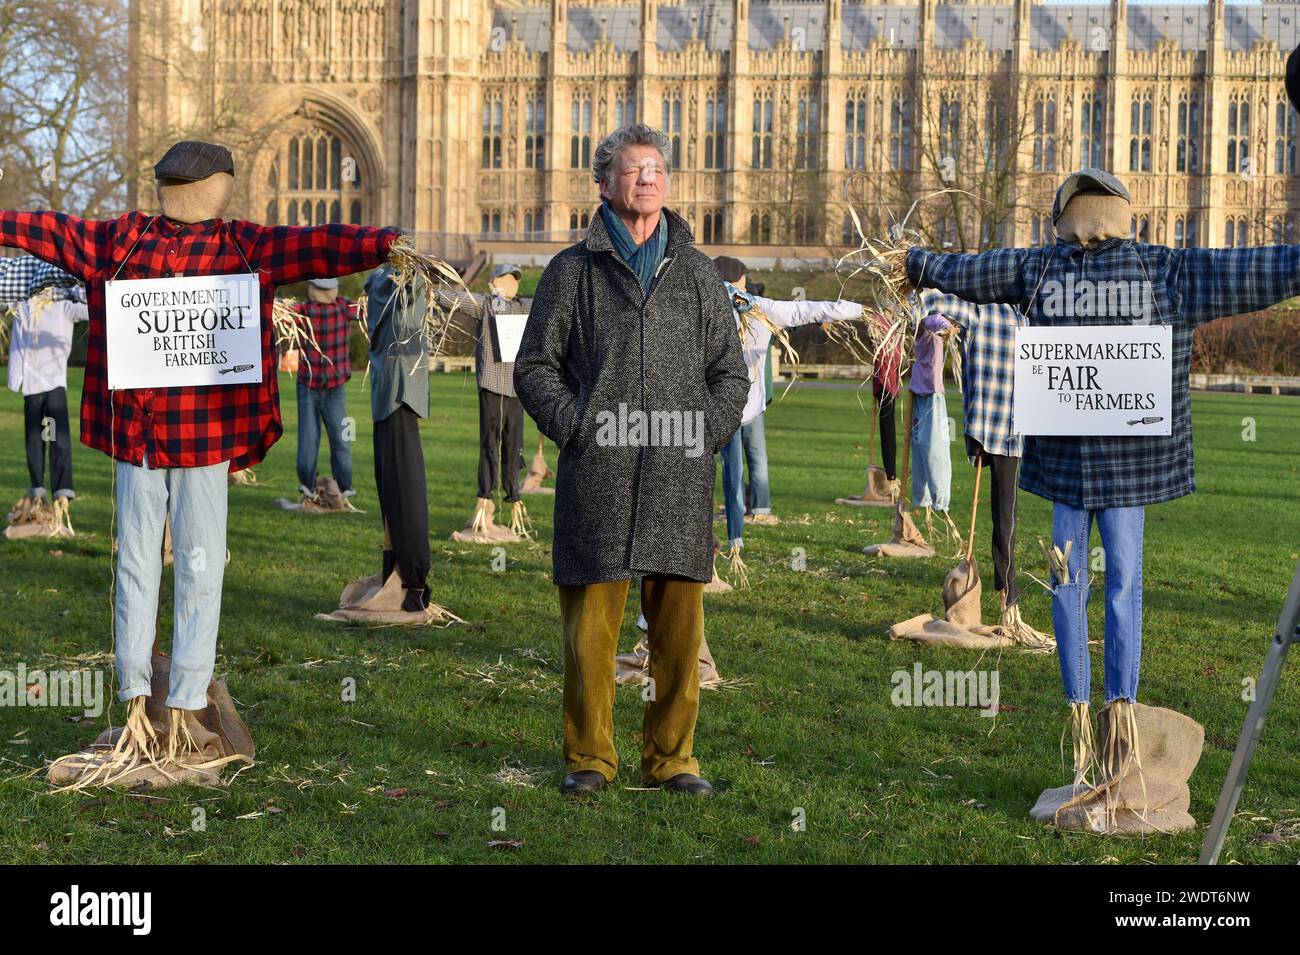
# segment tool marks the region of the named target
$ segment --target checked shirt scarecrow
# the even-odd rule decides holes
[[[87,286],[89,331],[81,417],[81,442],[114,458],[118,531],[115,606],[115,649],[119,700],[129,701],[126,726],[107,732],[95,747],[54,762],[50,781],[75,786],[212,781],[228,761],[251,758],[252,744],[213,674],[226,549],[227,474],[258,464],[282,434],[271,309],[276,285],[370,269],[384,262],[398,231],[337,224],[298,228],[222,219],[234,184],[233,160],[226,148],[187,141],[174,145],[155,167],[161,215],[133,211],[113,220],[92,221],[57,212],[0,211],[0,244],[18,247],[60,267]],[[112,280],[251,275],[260,291],[261,381],[256,383],[109,390],[105,283]],[[172,659],[151,657],[159,595],[164,523],[170,517],[175,553],[175,622]],[[155,659],[170,669],[165,682],[155,670]]]
[[[1129,192],[1114,175],[1087,168],[1069,176],[1058,191],[1052,214],[1060,237],[1050,246],[948,255],[913,248],[906,257],[907,278],[916,286],[939,289],[973,303],[1002,303],[1014,306],[1027,326],[1109,326],[1160,323],[1172,332],[1172,427],[1169,435],[1099,436],[1026,436],[1019,487],[1053,502],[1053,543],[1048,552],[1053,588],[1053,618],[1064,687],[1072,709],[1076,784],[1043,794],[1038,816],[1075,829],[1167,831],[1189,827],[1186,780],[1199,756],[1203,731],[1194,721],[1173,711],[1136,704],[1142,633],[1142,567],[1145,506],[1184,497],[1195,490],[1189,378],[1195,328],[1216,318],[1262,310],[1300,294],[1300,245],[1234,249],[1170,248],[1130,240]],[[1090,530],[1097,523],[1105,554],[1105,709],[1098,715],[1100,738],[1094,746],[1088,707],[1090,692],[1087,619]],[[1061,290],[1140,289],[1127,310],[1101,306],[1100,292],[1090,308],[1059,309]],[[1096,750],[1102,753],[1099,784],[1086,785]]]

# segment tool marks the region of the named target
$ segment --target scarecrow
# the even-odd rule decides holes
[[[479,450],[477,499],[474,511],[463,530],[452,533],[452,541],[495,544],[518,541],[530,536],[528,515],[521,497],[522,489],[524,410],[515,392],[513,380],[513,356],[532,300],[519,297],[520,267],[504,263],[494,268],[488,295],[443,296],[441,302],[445,308],[466,308],[474,318],[476,329],[476,374],[479,402]],[[511,511],[509,526],[495,524],[495,495],[499,482]],[[547,471],[542,457],[543,474]]]
[[[895,404],[900,385],[903,344],[901,338],[896,338],[876,356],[873,362],[871,382],[874,408],[869,427],[868,463],[865,488],[861,494],[836,499],[837,504],[853,506],[895,506],[899,498],[900,488],[896,474],[897,456],[896,417]],[[887,326],[886,319],[881,312],[872,310],[869,314],[874,338],[884,338]],[[875,456],[877,429],[880,437],[881,464],[876,464]]]
[[[70,504],[75,498],[72,470],[72,452],[66,394],[67,365],[75,323],[87,321],[88,313],[80,286],[72,276],[31,256],[0,261],[0,284],[14,290],[21,279],[27,280],[20,298],[9,305],[14,317],[10,343],[8,382],[10,389],[23,395],[26,454],[29,473],[29,489],[7,515],[6,538],[74,536],[70,516]],[[45,477],[48,456],[50,479],[48,492]]]
[[[78,788],[90,785],[172,784],[183,779],[215,780],[228,762],[251,761],[252,747],[247,735],[213,730],[238,719],[213,682],[226,546],[227,474],[259,462],[281,434],[272,310],[275,285],[375,267],[390,254],[404,265],[410,282],[431,281],[435,265],[399,244],[397,230],[333,224],[307,228],[263,225],[224,218],[235,183],[233,158],[224,146],[188,141],[174,144],[154,167],[160,214],[133,211],[113,220],[93,221],[55,212],[0,211],[0,244],[20,247],[64,269],[88,286],[89,334],[81,417],[81,442],[114,458],[118,525],[114,633],[119,700],[128,703],[125,726],[111,729],[91,748],[53,762],[49,780]],[[108,388],[106,282],[191,276],[251,275],[260,289],[261,381],[211,386]],[[166,680],[158,670],[160,658],[152,658],[160,582],[164,523],[170,514],[175,548],[175,627]],[[154,311],[149,322],[172,318]]]
[[[763,367],[773,338],[787,342],[789,329],[806,325],[860,320],[864,314],[860,303],[845,301],[781,301],[753,295],[746,290],[746,265],[732,256],[720,256],[714,259],[731,302],[750,382],[746,404],[740,426],[721,451],[727,539],[727,555],[740,586],[748,587],[748,572],[741,558],[746,507],[742,467],[744,430],[759,421],[758,430],[762,431],[761,421],[766,409],[766,390]],[[754,514],[770,519],[759,523],[773,523],[768,492],[767,462],[764,454],[763,460],[750,459],[750,480],[763,494]]]
[[[300,499],[295,509],[319,513],[354,512],[350,440],[343,433],[347,415],[345,386],[351,375],[348,340],[354,304],[338,294],[338,279],[334,277],[312,278],[307,286],[307,301],[293,306],[303,324],[310,330],[300,354],[297,372],[298,438],[297,468]],[[317,467],[322,423],[329,438],[331,477],[317,476]]]
[[[941,313],[962,335],[960,374],[962,385],[966,448],[976,472],[968,537],[962,546],[962,561],[946,577],[942,590],[945,609],[943,618],[924,614],[899,623],[889,630],[890,639],[906,638],[934,645],[949,645],[977,649],[1014,645],[1031,651],[1050,651],[1054,645],[1052,639],[1028,626],[1020,617],[1014,559],[1018,469],[1022,440],[1011,431],[1014,331],[1018,323],[1014,309],[1004,305],[976,305],[928,289],[921,296],[927,309]],[[973,546],[981,483],[986,462],[990,464],[992,490],[993,562],[1001,609],[997,625],[984,626],[981,607],[982,585]]]
[[[909,317],[914,329],[912,348],[914,359],[909,377],[903,466],[904,482],[910,483],[912,505],[926,508],[927,525],[932,525],[932,513],[938,511],[955,538],[957,533],[948,514],[951,486],[950,440],[943,381],[944,349],[956,329],[939,313],[922,308],[919,318]],[[935,556],[935,551],[915,524],[903,494],[894,495],[894,511],[890,542],[865,546],[864,554],[894,558],[927,558]],[[876,329],[882,340],[877,349],[877,365],[887,367],[906,346],[900,335],[886,336]]]
[[[1184,496],[1195,490],[1189,385],[1194,329],[1215,318],[1260,310],[1300,294],[1300,245],[1233,249],[1171,248],[1138,243],[1130,239],[1130,195],[1122,182],[1108,172],[1088,168],[1069,175],[1057,192],[1052,211],[1058,238],[1051,246],[948,255],[915,248],[889,255],[890,283],[902,277],[917,287],[933,287],[975,303],[999,302],[1016,306],[1028,325],[1103,325],[1164,323],[1172,328],[1172,433],[1113,437],[1026,436],[1019,486],[1054,503],[1052,545],[1047,549],[1053,590],[1053,617],[1065,695],[1070,705],[1074,783],[1044,793],[1031,815],[1063,827],[1103,831],[1170,831],[1189,827],[1187,779],[1199,756],[1204,729],[1180,713],[1136,703],[1141,653],[1142,551],[1145,507]],[[1095,522],[1105,551],[1105,704],[1092,731],[1087,622],[1089,536]],[[1049,291],[1102,285],[1145,290],[1124,308],[1104,307],[1099,295],[1088,310],[1046,307]]]
[[[428,577],[431,565],[426,474],[419,424],[429,413],[428,373],[430,346],[424,332],[428,291],[401,287],[392,268],[386,264],[368,277],[363,313],[370,345],[371,408],[374,425],[374,468],[383,532],[381,572],[349,583],[342,592],[339,609],[316,617],[321,620],[423,625],[460,619],[431,601]]]

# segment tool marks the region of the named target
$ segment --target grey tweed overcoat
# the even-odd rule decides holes
[[[552,552],[555,584],[584,585],[648,574],[677,575],[703,582],[712,578],[714,455],[738,429],[749,386],[733,312],[716,267],[694,244],[688,224],[666,208],[668,231],[666,253],[648,293],[644,295],[634,272],[616,252],[599,211],[595,211],[585,240],[556,254],[539,281],[514,369],[515,388],[524,408],[559,449]]]

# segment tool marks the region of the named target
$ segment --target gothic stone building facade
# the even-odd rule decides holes
[[[632,120],[647,122],[670,135],[674,150],[671,204],[691,222],[698,241],[739,253],[818,255],[855,239],[848,207],[875,224],[904,213],[912,197],[947,184],[980,196],[978,203],[943,204],[924,216],[942,246],[967,248],[1049,240],[1051,190],[1073,168],[1092,164],[1121,174],[1133,193],[1135,233],[1150,241],[1176,245],[1239,245],[1294,239],[1296,118],[1283,93],[1285,59],[1300,40],[1300,11],[1295,3],[1090,3],[792,0],[133,0],[131,132],[145,159],[155,142],[199,128],[238,142],[240,214],[279,224],[348,221],[399,225],[458,258],[466,247],[545,253],[580,235],[597,200],[590,157],[602,134]],[[131,200],[146,209],[153,198],[142,174]]]

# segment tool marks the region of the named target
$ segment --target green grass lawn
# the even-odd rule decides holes
[[[888,642],[886,627],[917,612],[942,611],[940,585],[953,559],[889,562],[865,558],[861,547],[888,538],[888,510],[837,507],[833,498],[862,490],[867,422],[854,389],[796,388],[769,411],[768,438],[777,526],[746,529],[753,591],[706,597],[707,636],[729,686],[704,695],[695,750],[719,797],[704,802],[639,790],[640,689],[620,689],[614,721],[623,767],[617,785],[591,803],[561,798],[561,657],[557,600],[550,578],[551,497],[528,498],[540,540],[508,548],[508,568],[494,574],[489,549],[448,543],[473,506],[478,401],[472,376],[435,375],[431,414],[423,429],[429,478],[435,598],[468,622],[445,630],[343,628],[311,619],[336,605],[342,583],[378,568],[379,542],[366,392],[359,377],[349,385],[349,408],[359,421],[356,462],[359,515],[315,516],[281,511],[272,501],[294,495],[295,411],[290,379],[281,378],[286,436],[257,470],[258,486],[230,488],[230,545],[217,673],[226,679],[258,744],[258,762],[226,789],[177,788],[146,797],[123,793],[48,795],[43,780],[21,774],[92,740],[107,719],[70,721],[70,710],[0,707],[0,862],[877,862],[1194,862],[1246,711],[1241,681],[1257,675],[1300,549],[1300,405],[1292,398],[1198,395],[1193,400],[1200,493],[1147,512],[1144,664],[1140,700],[1189,713],[1206,727],[1206,751],[1190,783],[1197,830],[1180,836],[1111,838],[1059,833],[1031,821],[1026,813],[1041,789],[1068,781],[1058,745],[1066,717],[1055,656],[987,655]],[[91,666],[110,670],[110,469],[107,457],[76,445],[76,541],[0,543],[0,669]],[[1300,660],[1290,661],[1223,855],[1224,861],[1295,863],[1300,856]],[[920,661],[928,669],[997,668],[1005,711],[994,721],[969,708],[895,708],[890,674]],[[0,493],[8,504],[26,489],[21,399],[6,391],[0,399]],[[1018,556],[1023,570],[1046,577],[1036,538],[1050,531],[1048,504],[1024,494]],[[965,526],[974,476],[954,445],[954,517]],[[988,620],[995,615],[986,505],[977,530]],[[1050,630],[1049,596],[1028,578],[1023,606],[1029,622]],[[634,643],[635,597],[624,625],[624,649]],[[1100,646],[1093,650],[1094,699],[1100,702]],[[1103,600],[1092,602],[1093,633],[1100,636]],[[357,681],[356,702],[340,701],[347,678]],[[511,852],[488,847],[497,838],[524,842]],[[806,551],[807,570],[790,568],[796,547]],[[1254,418],[1257,441],[1243,441],[1244,418]],[[206,811],[206,832],[190,826],[198,807]],[[80,371],[73,370],[70,404],[79,401]]]

